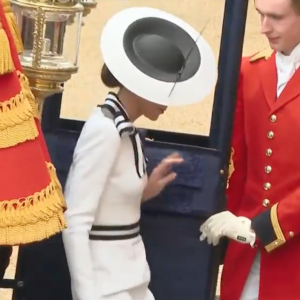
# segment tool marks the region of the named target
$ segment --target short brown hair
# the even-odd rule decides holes
[[[121,88],[122,86],[119,81],[115,78],[106,65],[107,64],[103,64],[101,72],[101,79],[103,83],[103,84],[109,88]]]

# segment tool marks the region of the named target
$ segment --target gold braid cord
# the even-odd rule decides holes
[[[228,174],[227,187],[228,189],[229,185],[229,181],[231,176],[235,169],[234,168],[233,158],[234,150],[235,149],[231,148],[231,152],[229,164]]]
[[[61,206],[62,207],[65,209],[66,209],[66,204],[64,196],[62,191],[62,187],[57,176],[56,170],[53,164],[49,162],[48,161],[47,166],[48,170],[52,181],[55,187],[55,188],[60,200]]]
[[[31,107],[34,118],[38,119],[40,118],[40,114],[38,109],[38,105],[32,92],[30,88],[29,82],[27,78],[24,74],[19,71],[17,71],[17,74],[24,94]]]
[[[57,186],[55,170],[51,163],[47,163],[48,170],[53,169],[55,175],[50,175],[51,179],[50,184],[41,191],[25,198],[1,201],[0,204],[0,245],[17,245],[40,241],[60,232],[66,227],[66,225],[63,213],[66,206],[63,198],[57,193],[58,186]]]
[[[22,53],[24,49],[23,50],[23,45],[21,36],[18,25],[17,24],[15,16],[13,12],[10,4],[10,0],[0,0],[0,2],[2,2],[3,7],[6,18],[12,37],[18,54]]]
[[[5,31],[2,26],[1,21],[0,20],[0,75],[11,73],[14,69],[15,68],[14,65],[11,55],[10,47],[8,38]]]

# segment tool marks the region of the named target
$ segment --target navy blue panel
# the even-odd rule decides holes
[[[52,161],[56,167],[59,179],[64,188],[66,181],[69,169],[71,165],[74,151],[79,135],[78,133],[70,132],[59,131],[58,134],[54,133],[45,134],[45,138]]]
[[[145,140],[145,153],[149,160],[148,168],[149,174],[153,168],[159,164],[163,158],[175,151],[179,153],[184,159],[185,163],[179,166],[174,167],[174,171],[176,171],[178,175],[174,182],[169,185],[160,195],[143,206],[143,211],[150,211],[182,214],[192,216],[212,215],[220,207],[220,201],[217,201],[218,189],[220,185],[219,166],[220,164],[218,152],[210,149],[183,145],[149,141]]]
[[[204,178],[203,169],[203,158],[199,150],[189,146],[168,144],[166,143],[146,141],[144,142],[145,148],[145,156],[149,159],[148,168],[151,172],[163,159],[169,155],[174,151],[180,154],[183,159],[184,159],[184,163],[180,165],[173,168],[174,171],[179,174],[184,174],[184,176],[178,176],[171,185],[179,186],[183,186],[197,189],[201,190],[203,186],[203,176]]]
[[[59,93],[46,98],[44,101],[42,116],[42,120],[41,125],[43,133],[47,132],[51,132],[56,131],[57,128],[59,128],[60,118],[61,102],[63,94]]]
[[[176,300],[208,300],[214,298],[217,272],[219,263],[218,254],[219,249],[208,246],[206,242],[199,243],[199,227],[203,223],[202,219],[183,216],[173,215],[169,215],[158,213],[148,213],[144,212],[142,216],[141,230],[151,271],[152,279],[150,284],[150,288],[157,300],[165,300],[169,299]]]

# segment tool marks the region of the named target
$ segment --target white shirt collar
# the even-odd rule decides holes
[[[298,44],[293,50],[289,56],[285,55],[280,52],[277,52],[276,55],[276,60],[277,68],[279,68],[281,72],[282,70],[286,66],[297,65],[300,63],[300,44]],[[295,67],[297,68],[299,66]]]

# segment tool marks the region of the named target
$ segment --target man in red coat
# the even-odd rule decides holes
[[[271,49],[243,59],[242,62],[235,116],[232,143],[233,154],[232,159],[233,173],[229,180],[228,195],[228,210],[212,216],[199,228],[202,233],[200,240],[207,239],[208,243],[217,245],[221,237],[225,236],[231,239],[225,258],[221,287],[221,300],[300,300],[300,158],[300,19],[300,0],[255,0],[255,6],[261,17],[262,32],[268,38]]]

